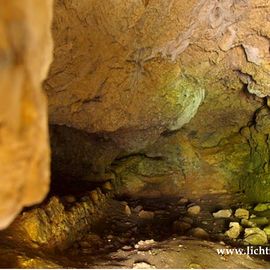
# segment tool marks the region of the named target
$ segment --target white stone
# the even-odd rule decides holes
[[[230,209],[223,209],[218,211],[214,213],[213,212],[213,217],[218,218],[227,218],[231,217],[232,213],[232,210]]]

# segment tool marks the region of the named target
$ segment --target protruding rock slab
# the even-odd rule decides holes
[[[6,227],[23,207],[39,202],[43,199],[47,192],[49,184],[49,150],[47,128],[47,103],[41,89],[41,83],[46,77],[48,68],[52,58],[52,40],[50,31],[52,16],[52,0],[44,0],[8,1],[0,0],[0,5],[4,8],[0,8],[0,116],[0,174],[1,178],[0,201],[0,228]]]

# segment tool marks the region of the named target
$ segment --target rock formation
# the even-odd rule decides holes
[[[264,176],[263,161],[268,162],[268,146],[263,139],[255,141],[249,135],[259,109],[266,105],[265,98],[269,93],[269,43],[270,31],[269,6],[267,0],[179,1],[111,1],[104,0],[87,2],[56,0],[53,33],[55,44],[55,59],[45,86],[49,99],[49,109],[50,123],[56,126],[52,127],[53,157],[56,171],[69,172],[85,180],[107,180],[109,171],[120,181],[120,193],[139,196],[146,194],[153,196],[188,193],[198,196],[209,193],[226,193],[250,190],[261,183]],[[261,159],[259,167],[254,166],[254,159]],[[80,140],[86,147],[76,146]],[[259,196],[254,200],[265,200],[267,196],[263,198]],[[250,181],[255,175],[261,179]],[[261,150],[256,149],[256,144],[261,144]],[[262,173],[256,174],[260,166]]]
[[[52,57],[52,41],[50,28],[52,16],[52,0],[29,0],[23,1],[17,0],[7,1],[1,0],[0,19],[0,103],[0,172],[1,178],[0,201],[0,228],[7,226],[18,212],[24,207],[41,201],[47,193],[49,181],[49,153],[47,129],[47,103],[41,88],[41,82],[45,79]]]

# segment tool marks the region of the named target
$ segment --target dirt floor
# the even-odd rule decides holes
[[[212,198],[207,198],[195,201],[191,201],[184,198],[176,200],[170,199],[128,200],[128,198],[115,198],[110,200],[109,206],[105,211],[104,216],[89,232],[84,234],[68,248],[63,250],[48,250],[36,246],[35,248],[27,246],[20,235],[16,235],[13,230],[9,229],[0,233],[0,267],[35,268],[261,268],[270,269],[270,260],[266,257],[233,254],[229,255],[219,255],[216,249],[237,248],[246,248],[240,240],[231,240],[223,234],[228,228],[228,223],[234,220],[233,216],[229,219],[223,218],[215,219],[211,213],[221,206],[214,203]],[[191,213],[188,209],[195,206],[194,211],[199,204],[200,211]]]

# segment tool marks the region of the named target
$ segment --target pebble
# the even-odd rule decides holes
[[[138,212],[139,213],[142,209],[143,211],[143,207],[140,205],[136,206],[133,210],[135,211],[133,212]]]
[[[225,235],[229,237],[231,239],[235,239],[239,237],[237,236],[239,236],[242,229],[241,225],[237,222],[230,222],[229,225],[230,229],[225,232]]]
[[[74,196],[70,195],[69,196],[65,196],[64,199],[64,200],[69,203],[73,203],[77,200],[76,199]]]
[[[254,223],[258,225],[267,225],[269,222],[268,218],[264,217],[253,217],[255,218],[250,218],[249,221]]]
[[[156,267],[146,262],[137,262],[135,263],[134,263],[132,268],[135,269],[155,269]]]
[[[193,224],[193,219],[189,217],[183,217],[182,221],[183,219],[183,221],[188,223]]]
[[[178,202],[179,205],[184,205],[188,203],[188,199],[184,198],[181,198]]]
[[[98,204],[99,200],[99,198],[98,194],[96,190],[94,190],[90,192],[90,197],[94,204]]]
[[[266,231],[260,230],[262,229],[255,227],[257,228],[247,228],[245,229],[244,242],[248,244],[255,245],[263,245],[267,244],[267,236],[265,232]]]
[[[113,189],[113,187],[110,181],[105,182],[102,186],[102,188],[103,190],[109,192],[107,191],[112,191]]]
[[[190,269],[202,269],[202,266],[200,264],[194,263],[190,263],[188,267]]]
[[[257,205],[254,209],[255,211],[260,212],[268,210],[270,207],[270,203],[261,203],[257,204]]]
[[[209,234],[203,229],[199,227],[195,228],[192,230],[192,235],[197,238],[203,239],[207,239],[209,238]]]
[[[132,246],[128,246],[126,245],[121,248],[123,251],[129,251],[133,249],[133,247]]]
[[[142,219],[153,219],[154,217],[154,212],[150,211],[141,210],[138,215],[140,215],[138,216]]]
[[[270,225],[269,225],[267,226],[262,230],[266,233],[266,234],[269,239],[270,237]]]
[[[251,221],[246,219],[242,219],[241,221],[241,225],[245,227],[256,227],[257,226],[256,223],[255,223]]]
[[[85,241],[80,241],[79,243],[82,248],[90,248],[91,246],[91,244],[89,242]]]
[[[201,207],[199,205],[196,205],[192,206],[187,209],[187,213],[192,216],[195,216],[199,214],[201,210]]]
[[[235,217],[242,219],[248,219],[249,217],[249,211],[243,208],[238,208],[235,212]]]
[[[125,205],[125,209],[124,210],[126,215],[129,216],[131,215],[131,210],[129,206],[127,205]]]
[[[218,211],[214,213],[213,212],[213,217],[216,218],[230,218],[232,214],[232,210],[230,209],[223,209]]]
[[[156,245],[156,242],[152,239],[148,240],[144,240],[146,241],[140,240],[135,246],[135,248],[139,250],[140,251],[145,251],[149,250]]]
[[[182,233],[190,229],[191,228],[191,224],[183,221],[175,221],[173,224],[173,231],[177,233]]]

